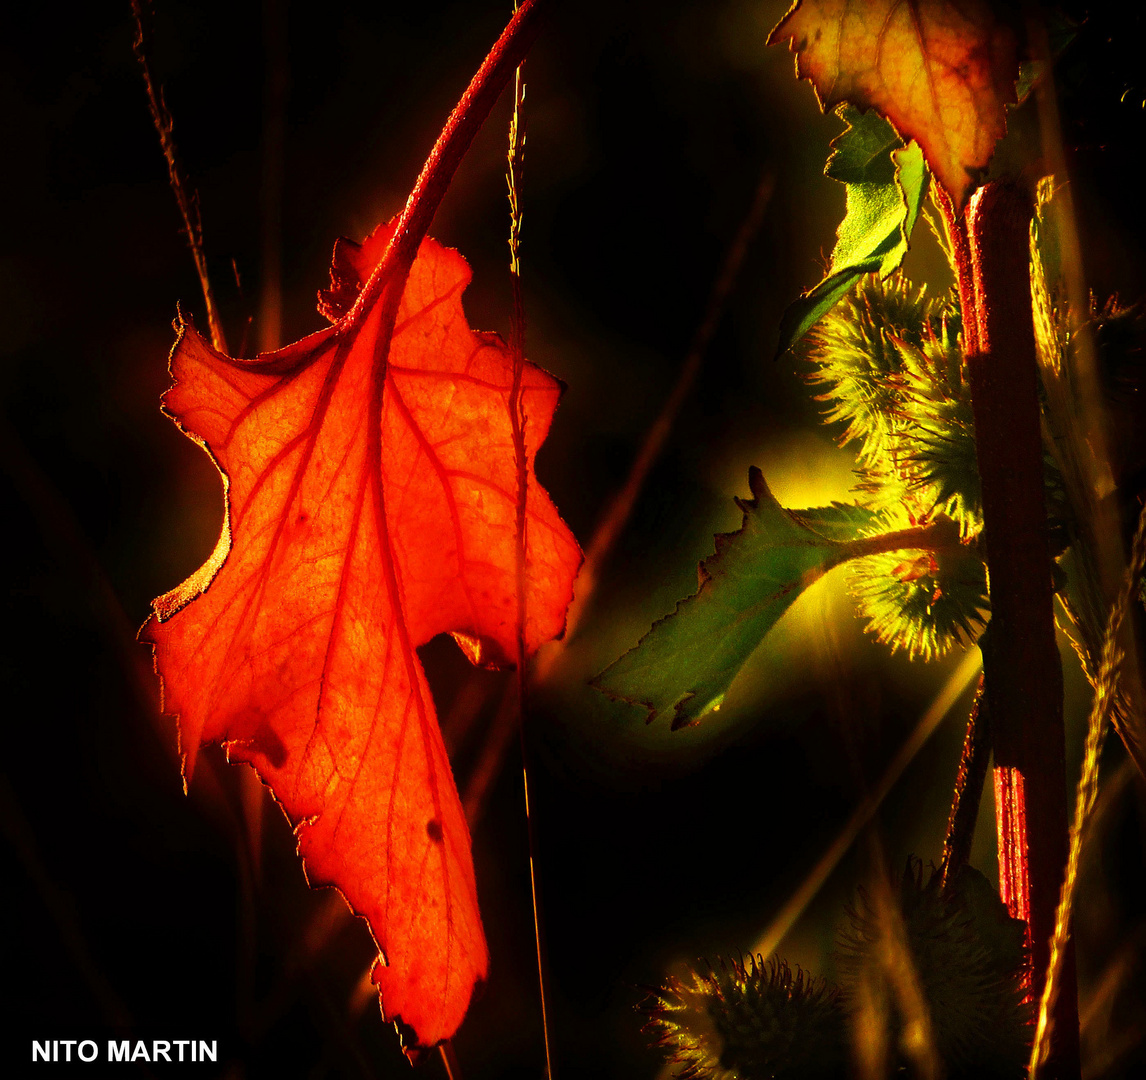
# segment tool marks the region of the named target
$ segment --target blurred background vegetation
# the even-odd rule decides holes
[[[960,658],[929,667],[891,656],[864,636],[841,581],[831,576],[802,598],[736,684],[720,712],[677,734],[583,685],[690,591],[714,533],[738,528],[748,465],[759,464],[782,504],[801,507],[847,497],[852,463],[820,421],[795,357],[772,360],[783,307],[820,277],[843,207],[843,189],[821,175],[838,120],[822,116],[786,51],[763,45],[784,4],[738,0],[561,4],[529,61],[523,249],[529,356],[569,384],[537,472],[585,544],[673,385],[724,259],[765,176],[775,187],[697,381],[561,662],[533,700],[528,725],[558,1076],[653,1078],[663,1069],[632,1010],[646,987],[697,958],[750,950],[936,697]],[[221,1076],[402,1076],[408,1067],[362,980],[372,957],[366,929],[341,915],[338,898],[306,889],[283,816],[216,753],[187,798],[180,791],[173,723],[155,717],[156,691],[144,650],[132,641],[152,599],[194,570],[214,546],[222,510],[219,479],[208,458],[159,413],[176,302],[206,323],[133,53],[128,3],[24,10],[1,43],[0,468],[4,513],[4,730],[0,786],[5,866],[3,958],[11,1018],[1,1060],[26,1063],[31,1038],[218,1038]],[[283,342],[320,327],[315,305],[336,236],[360,238],[399,209],[444,118],[508,16],[508,5],[477,0],[409,5],[158,1],[151,58],[202,213],[205,245],[232,352],[255,352],[268,234],[281,245]],[[1146,130],[1146,79],[1137,58],[1142,16],[1119,22],[1097,7],[1065,60],[1064,132],[1091,289],[1132,301],[1146,294],[1145,230],[1138,157]],[[541,1052],[519,756],[511,738],[473,829],[478,883],[492,954],[491,980],[454,1043],[465,1078],[540,1076]],[[1089,1076],[1134,1075],[1144,982],[1143,786],[1111,786],[1078,901]],[[464,302],[473,327],[509,332],[504,163],[507,97],[465,162],[431,233],[462,252],[475,272]],[[969,696],[965,692],[882,806],[876,828],[889,863],[938,859]],[[463,792],[479,772],[506,675],[474,673],[446,639],[423,649]],[[870,845],[857,844],[780,947],[788,959],[828,975],[842,907],[870,871]],[[905,269],[943,289],[951,277],[922,226]],[[1068,656],[1069,735],[1076,770],[1087,688]],[[987,793],[972,862],[994,878],[993,813]],[[1134,380],[1119,408],[1124,445],[1142,445]],[[276,78],[283,80],[281,159],[268,138]],[[1109,776],[1118,772],[1122,746],[1109,740]]]

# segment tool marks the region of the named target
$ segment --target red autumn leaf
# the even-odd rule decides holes
[[[961,209],[1006,129],[1005,104],[1015,102],[1019,62],[1016,34],[987,0],[798,0],[769,36],[769,44],[787,39],[797,56],[797,76],[811,80],[824,110],[845,101],[862,110],[873,108],[890,120],[904,139],[917,141],[931,169]]]
[[[471,274],[461,256],[429,239],[423,241],[396,306],[397,272],[356,311],[346,315],[390,242],[393,225],[379,229],[361,246],[340,240],[321,309],[336,324],[275,353],[240,361],[217,352],[188,324],[180,320],[164,407],[184,431],[210,451],[224,478],[228,510],[217,552],[193,577],[154,603],[155,616],[145,628],[164,687],[164,710],[178,715],[185,776],[190,778],[200,743],[223,743],[231,760],[252,763],[294,824],[310,882],[335,885],[368,921],[382,956],[374,972],[385,1015],[412,1029],[417,1045],[428,1047],[453,1035],[488,967],[467,827],[416,648],[442,632],[452,633],[474,662],[501,663],[516,655],[516,465],[510,409],[514,361],[501,339],[469,330],[460,301]],[[528,471],[525,651],[561,634],[581,553],[532,472],[533,456],[546,435],[561,388],[550,375],[527,363],[521,380]]]

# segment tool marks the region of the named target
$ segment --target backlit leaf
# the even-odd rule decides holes
[[[769,36],[769,43],[788,40],[797,57],[797,75],[811,80],[823,109],[846,101],[860,109],[874,108],[891,121],[901,136],[919,144],[929,166],[960,209],[991,158],[996,143],[1006,131],[1005,104],[1015,102],[1020,57],[1016,33],[994,5],[984,0],[798,0]]]
[[[674,709],[673,728],[684,727],[720,705],[731,682],[757,646],[804,589],[852,553],[848,542],[856,540],[878,519],[872,511],[838,504],[813,510],[784,510],[769,490],[759,469],[748,472],[752,500],[737,500],[745,516],[740,532],[716,536],[716,552],[701,564],[698,594],[678,603],[675,611],[655,624],[639,643],[597,677],[592,684],[611,696],[647,707],[650,721],[663,712]]]
[[[885,278],[901,265],[927,188],[927,173],[919,147],[913,143],[905,147],[892,126],[874,111],[863,113],[846,105],[837,110],[849,127],[832,143],[833,150],[824,174],[846,185],[846,215],[839,228],[829,270],[824,279],[787,308],[781,322],[778,354],[792,347],[867,274],[876,273]]]
[[[153,644],[167,712],[178,714],[185,775],[189,780],[200,744],[222,742],[231,760],[254,764],[295,827],[310,882],[336,885],[368,923],[382,955],[374,972],[387,1018],[399,1020],[421,1047],[452,1036],[488,966],[466,824],[416,648],[442,632],[453,634],[474,662],[504,663],[516,650],[515,512],[517,476],[510,412],[513,358],[497,336],[470,331],[460,301],[471,274],[459,254],[424,240],[407,279],[393,273],[355,319],[346,315],[392,238],[385,226],[360,246],[340,240],[322,309],[335,325],[274,353],[239,361],[215,351],[190,325],[180,320],[164,407],[184,431],[210,451],[224,478],[227,506],[223,534],[213,558],[177,590],[157,599],[143,638]],[[522,381],[528,482],[525,646],[528,652],[561,633],[580,555],[576,543],[532,473],[533,456],[546,435],[561,390],[555,378],[527,363]]]

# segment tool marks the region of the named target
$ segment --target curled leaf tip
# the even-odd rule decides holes
[[[997,142],[1006,132],[1006,106],[1017,101],[1016,85],[1020,74],[1020,35],[1003,5],[976,0],[798,0],[769,35],[768,45],[787,41],[796,58],[797,77],[810,80],[823,110],[846,101],[860,110],[875,109],[893,124],[904,140],[916,140],[932,171],[950,194],[959,211],[991,160]]]

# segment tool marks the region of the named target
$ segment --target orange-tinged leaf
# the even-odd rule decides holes
[[[348,313],[391,239],[392,224],[359,246],[340,240],[321,309],[336,324],[276,353],[239,361],[215,351],[190,325],[180,320],[164,407],[186,433],[209,449],[224,476],[228,514],[213,558],[177,590],[157,599],[143,638],[153,644],[167,712],[178,714],[185,775],[190,778],[199,744],[220,742],[233,760],[253,763],[295,826],[310,882],[336,885],[369,924],[382,956],[374,974],[386,1016],[412,1029],[417,1046],[430,1046],[454,1034],[489,963],[475,889],[470,838],[416,649],[441,632],[453,633],[474,661],[501,663],[516,655],[516,466],[510,410],[514,362],[500,338],[469,330],[460,301],[471,274],[459,254],[425,239],[405,283],[395,270],[359,311]],[[546,435],[561,387],[553,377],[527,363],[521,385],[528,466],[525,651],[561,634],[581,552],[532,472],[533,456]]]
[[[811,80],[824,110],[845,101],[862,110],[874,108],[891,121],[904,139],[918,142],[931,169],[961,209],[1006,129],[1005,104],[1015,102],[1019,65],[1018,41],[1012,28],[986,0],[798,0],[769,36],[769,44],[787,39],[797,56],[797,76]]]

